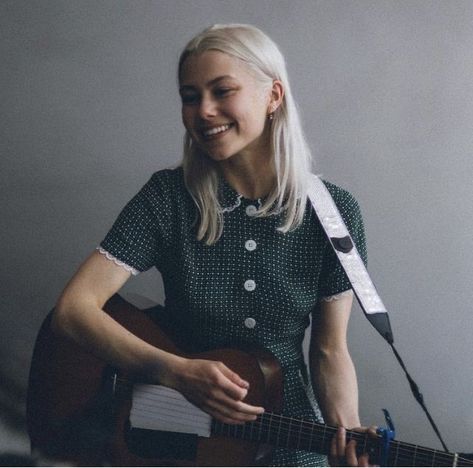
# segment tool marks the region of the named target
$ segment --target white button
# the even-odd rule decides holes
[[[248,291],[254,291],[256,287],[256,284],[254,280],[246,280],[244,284],[244,288]]]
[[[256,320],[253,318],[249,317],[245,319],[244,323],[247,328],[252,329],[256,326]]]
[[[256,214],[257,210],[256,206],[252,205],[250,205],[246,207],[246,214],[249,216],[254,216]]]
[[[245,247],[248,251],[252,251],[255,250],[257,245],[255,241],[253,240],[247,240],[245,243]]]

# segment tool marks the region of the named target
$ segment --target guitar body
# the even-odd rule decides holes
[[[195,446],[186,446],[185,460],[177,442],[174,453],[157,449],[155,453],[166,453],[163,458],[154,456],[153,448],[166,443],[166,439],[159,440],[159,434],[154,433],[151,446],[144,444],[142,450],[135,440],[130,446],[130,431],[128,421],[131,405],[131,386],[119,383],[130,376],[117,373],[104,362],[89,353],[68,339],[57,335],[50,329],[51,313],[43,323],[36,342],[30,371],[27,401],[27,421],[32,450],[46,457],[83,466],[109,465],[118,466],[246,466],[264,463],[265,458],[271,454],[271,448],[263,444],[214,435],[209,438],[195,437]],[[176,347],[174,343],[152,319],[143,311],[134,307],[116,294],[104,306],[107,313],[131,332],[153,345],[170,352],[189,357],[221,361],[251,384],[246,400],[251,404],[264,406],[267,411],[281,412],[282,407],[282,374],[277,360],[267,351],[259,349],[246,350],[222,349],[195,355],[187,355]],[[179,441],[179,435],[175,435],[174,441]]]

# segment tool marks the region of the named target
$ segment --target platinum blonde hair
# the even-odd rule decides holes
[[[180,56],[178,72],[180,78],[183,64],[190,55],[199,54],[209,50],[219,51],[243,61],[253,72],[256,79],[271,86],[274,80],[280,80],[284,88],[284,100],[273,115],[273,120],[267,123],[270,127],[270,146],[277,179],[276,185],[257,212],[257,216],[262,217],[283,213],[283,221],[278,230],[284,233],[296,229],[302,222],[306,205],[308,176],[311,168],[311,153],[302,130],[299,114],[290,87],[284,58],[277,46],[267,35],[254,26],[241,24],[230,24],[226,25],[214,25],[195,36],[186,46]],[[216,163],[196,146],[187,130],[184,139],[183,168],[186,187],[197,205],[200,216],[197,237],[208,245],[214,244],[222,234],[224,222],[222,208],[219,201],[218,190],[219,175]]]

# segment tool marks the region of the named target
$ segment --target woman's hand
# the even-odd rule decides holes
[[[355,467],[360,466],[377,466],[370,464],[370,462],[368,453],[363,453],[362,455],[358,456],[356,452],[356,441],[352,440],[347,443],[346,440],[346,429],[342,427],[339,427],[336,434],[332,440],[329,458],[329,462],[331,466],[351,466]],[[375,438],[377,437],[376,429],[375,425],[370,427],[358,427],[351,430],[362,433],[368,433],[368,435]]]
[[[230,424],[242,424],[246,422],[255,420],[258,416],[264,412],[264,408],[253,406],[243,402],[248,392],[249,384],[221,362],[201,359],[186,359],[182,358],[175,370],[175,378],[172,386],[181,393],[190,401],[219,421]]]

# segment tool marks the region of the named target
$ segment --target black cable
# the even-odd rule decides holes
[[[418,386],[409,374],[406,368],[402,359],[394,346],[393,342],[388,342],[391,347],[407,378],[412,392],[417,402],[420,404],[440,441],[443,447],[446,452],[450,452],[447,447],[441,436],[439,431],[428,410],[424,402],[423,396],[420,391]]]

